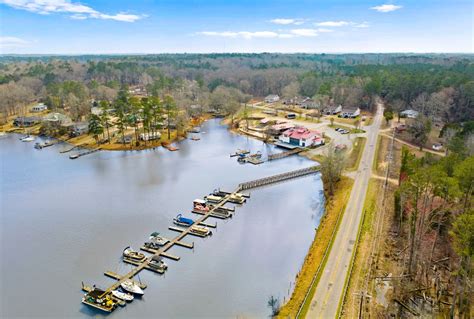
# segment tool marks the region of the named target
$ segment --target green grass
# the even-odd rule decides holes
[[[363,280],[368,270],[367,268],[360,268],[363,265],[359,264],[364,260],[357,260],[360,248],[361,241],[366,240],[365,236],[373,231],[373,225],[375,214],[377,207],[376,203],[377,201],[378,190],[380,189],[380,181],[370,178],[369,182],[362,214],[362,220],[359,224],[355,247],[352,253],[350,267],[350,269],[346,276],[344,284],[344,289],[338,304],[338,308],[336,318],[339,318],[340,314],[343,309],[344,304],[352,283],[354,283]],[[360,273],[353,274],[353,271],[356,267],[360,269]]]
[[[346,206],[353,183],[351,178],[343,177],[339,183],[334,196],[328,200],[325,213],[321,221],[316,234],[297,278],[295,287],[290,299],[280,310],[279,318],[295,318],[301,305],[302,309],[301,315],[303,318],[309,307],[313,295],[321,274],[324,268],[328,254],[331,248]],[[302,303],[309,289],[309,294],[305,304]],[[314,277],[316,279],[312,287],[311,284]]]
[[[354,171],[358,169],[361,159],[363,151],[365,147],[366,141],[367,139],[364,137],[357,137],[354,142],[353,148],[347,160],[346,167],[347,171]]]

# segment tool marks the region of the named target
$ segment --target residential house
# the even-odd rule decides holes
[[[342,109],[342,106],[340,105],[336,107],[329,107],[324,110],[324,113],[328,115],[335,115],[341,113]]]
[[[323,145],[324,143],[324,139],[322,133],[318,131],[310,130],[304,127],[295,127],[287,130],[282,133],[279,137],[279,141],[292,145],[295,145],[301,147],[307,147]]]
[[[14,119],[13,124],[14,126],[19,127],[30,127],[40,122],[40,118],[38,117],[26,117],[22,116]]]
[[[401,117],[410,118],[414,119],[418,117],[419,113],[420,112],[411,109],[405,110],[399,113]]]
[[[32,107],[31,111],[34,112],[42,112],[48,109],[46,105],[42,103],[39,103]]]
[[[266,96],[265,98],[265,102],[267,103],[271,103],[278,102],[280,99],[278,95],[271,94],[271,95]]]
[[[61,113],[50,113],[43,117],[43,122],[48,122],[57,124],[63,126],[69,126],[72,124],[72,120],[67,116]]]
[[[70,133],[68,134],[72,137],[76,137],[88,133],[88,123],[86,122],[76,122],[78,123],[74,123],[69,127]]]
[[[356,107],[358,108],[344,108],[339,116],[343,118],[355,118],[360,115],[360,108]]]

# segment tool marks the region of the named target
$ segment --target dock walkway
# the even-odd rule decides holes
[[[191,231],[191,227],[179,229],[180,233],[166,244],[158,249],[150,249],[142,246],[141,249],[153,254],[140,262],[128,260],[123,260],[136,266],[124,275],[121,275],[108,271],[104,275],[116,279],[116,282],[110,286],[102,293],[101,298],[111,294],[112,291],[118,289],[123,282],[130,280],[134,281],[133,278],[144,269],[152,270],[158,272],[150,268],[149,263],[153,258],[160,256],[178,261],[181,258],[167,253],[174,245],[181,246],[192,249],[195,243],[189,244],[182,241],[188,235],[194,235]],[[309,167],[272,176],[244,183],[239,184],[236,190],[232,192],[228,192],[219,203],[213,205],[211,209],[195,221],[193,225],[205,225],[208,227],[216,227],[216,224],[210,224],[205,222],[209,217],[213,217],[219,210],[228,209],[224,205],[231,202],[233,197],[243,190],[247,190],[252,188],[279,182],[307,175],[313,174],[319,171],[319,165]],[[146,284],[140,283],[141,287],[145,288]],[[246,194],[245,197],[251,196]]]

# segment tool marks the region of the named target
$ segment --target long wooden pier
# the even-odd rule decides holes
[[[305,150],[302,148],[296,148],[296,149],[288,151],[268,155],[267,160],[270,161],[287,157],[292,155],[297,154]]]
[[[270,184],[288,180],[291,179],[316,173],[319,172],[320,168],[318,164],[317,166],[313,166],[297,170],[284,173],[263,178],[243,183],[239,184],[238,191],[245,190]]]
[[[153,254],[140,262],[127,259],[125,262],[130,263],[137,266],[124,275],[120,275],[109,271],[105,272],[106,276],[116,279],[116,282],[107,288],[100,296],[102,298],[108,295],[110,296],[112,291],[118,289],[123,282],[130,280],[134,281],[133,278],[144,269],[160,272],[153,269],[149,266],[149,262],[155,257],[161,256],[177,261],[181,258],[166,252],[176,245],[185,247],[190,249],[194,248],[194,243],[190,244],[183,242],[184,237],[188,235],[194,235],[191,231],[191,227],[186,228],[179,228],[179,233],[176,237],[172,239],[166,244],[158,249],[152,249],[145,247],[141,247],[141,249]],[[220,210],[227,209],[224,205],[229,202],[231,202],[231,198],[243,190],[247,190],[256,187],[284,181],[303,176],[313,174],[319,171],[319,165],[309,167],[276,175],[239,184],[236,190],[232,192],[228,192],[219,203],[213,205],[211,209],[195,221],[193,225],[205,225],[208,227],[216,227],[216,224],[210,224],[205,221],[210,217],[215,217],[216,212]],[[139,283],[140,287],[146,288],[146,284]],[[174,230],[178,230],[176,227],[170,227]],[[250,197],[246,193],[245,197]]]

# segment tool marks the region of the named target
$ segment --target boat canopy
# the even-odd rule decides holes
[[[179,222],[181,222],[189,224],[193,224],[194,222],[193,220],[188,218],[182,217],[182,215],[180,214],[178,215],[176,216],[178,217],[176,217]]]
[[[152,237],[156,237],[160,235],[160,233],[158,232],[153,232],[153,234],[152,232],[150,236]]]
[[[196,203],[201,204],[206,204],[206,201],[202,199],[196,199],[192,202]]]

